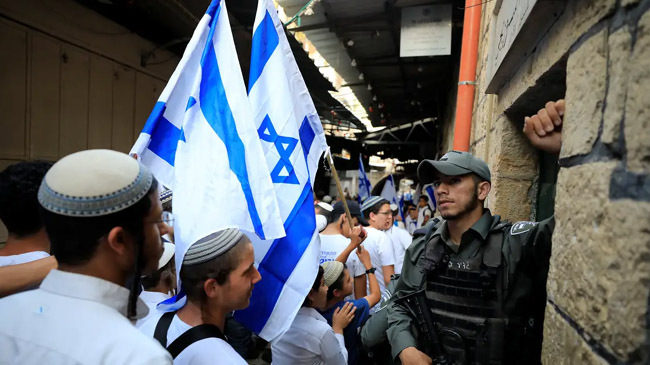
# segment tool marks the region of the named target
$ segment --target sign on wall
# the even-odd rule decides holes
[[[492,18],[491,28],[492,32],[489,52],[487,59],[488,86],[485,93],[496,93],[518,69],[525,60],[533,51],[539,42],[561,13],[561,9],[565,6],[565,1],[555,0],[540,1],[536,0],[502,0],[495,10],[496,16]]]
[[[402,9],[401,24],[400,49],[400,57],[411,57],[426,56],[447,55],[451,55],[451,36],[452,22],[451,17],[452,9],[451,4],[444,4],[440,5],[435,5],[408,7]]]

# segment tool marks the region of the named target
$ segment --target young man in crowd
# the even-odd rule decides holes
[[[158,270],[151,274],[141,278],[142,290],[139,296],[149,308],[149,314],[136,322],[136,327],[140,327],[150,316],[155,316],[158,311],[156,306],[160,303],[170,298],[176,294],[176,275],[174,255],[175,253],[175,245],[164,240],[163,245],[163,253],[158,263]]]
[[[395,225],[394,223],[398,216],[398,211],[396,205],[392,212],[392,218],[393,224],[391,224],[390,228],[386,230],[386,234],[387,234],[391,241],[394,254],[395,262],[395,273],[400,275],[402,267],[404,255],[406,250],[411,243],[412,239],[411,235],[404,229],[400,227]]]
[[[364,248],[369,252],[371,260],[372,266],[376,268],[376,275],[378,279],[381,293],[390,281],[390,279],[394,272],[395,259],[391,240],[385,232],[392,225],[392,213],[389,202],[384,198],[377,196],[372,196],[365,200],[362,206],[364,217],[369,224],[367,228],[367,237],[364,243]],[[355,296],[360,296],[356,292]],[[373,309],[370,313],[374,313]]]
[[[261,280],[261,276],[254,265],[254,249],[249,239],[239,229],[229,228],[209,235],[192,244],[183,258],[180,275],[181,287],[187,298],[185,305],[176,312],[161,313],[148,319],[140,328],[143,333],[155,338],[168,349],[174,358],[174,364],[211,364],[217,362],[225,364],[246,364],[245,360],[227,343],[223,334],[227,315],[233,311],[246,308],[249,304],[254,284]]]
[[[161,221],[162,208],[158,196],[157,183],[148,169],[126,154],[108,150],[88,150],[68,155],[52,166],[43,179],[38,194],[45,228],[54,254],[59,264],[59,270],[53,270],[47,275],[38,289],[13,295],[0,300],[0,363],[37,364],[67,363],[84,364],[170,364],[172,360],[168,353],[158,344],[137,331],[131,322],[148,313],[147,306],[138,298],[139,278],[154,271],[162,252],[161,236],[167,232],[166,224]],[[135,277],[130,291],[123,287],[129,276]]]
[[[418,210],[416,206],[411,202],[406,202],[404,207],[405,211],[405,228],[411,236],[414,232],[418,228],[417,225]]]
[[[351,303],[356,309],[355,315],[352,321],[344,330],[345,345],[348,352],[348,364],[355,364],[359,363],[360,354],[363,350],[360,342],[359,333],[360,329],[368,318],[370,309],[378,303],[381,297],[379,288],[379,284],[375,275],[375,268],[372,267],[370,256],[367,250],[362,249],[355,252],[359,259],[363,265],[368,278],[370,294],[362,298],[354,300],[346,300],[346,298],[352,294],[352,277],[349,270],[344,264],[339,261],[328,261],[321,265],[324,270],[324,283],[328,287],[327,296],[327,301],[325,310],[319,311],[331,326],[332,324],[332,318],[336,310],[341,308],[347,303]]]
[[[419,198],[418,202],[418,206],[417,227],[418,229],[424,227],[432,216],[432,212],[429,206],[429,197],[423,194]]]
[[[365,268],[356,255],[352,253],[365,238],[365,232],[359,228],[359,232],[352,232],[345,211],[342,200],[334,205],[331,217],[332,221],[320,234],[321,247],[319,264],[336,260],[340,257],[346,257],[343,261],[347,265],[354,282],[354,293],[358,293],[362,298],[366,290],[366,277]],[[363,224],[367,224],[361,213],[359,205],[355,201],[348,200],[347,202],[353,221],[353,226],[357,227]],[[348,299],[354,299],[353,295]]]
[[[57,262],[50,254],[50,243],[44,228],[39,212],[37,193],[43,178],[53,164],[43,161],[19,162],[8,167],[0,173],[0,219],[8,229],[8,239],[4,247],[0,249],[0,297],[37,286],[51,269],[57,268]]]

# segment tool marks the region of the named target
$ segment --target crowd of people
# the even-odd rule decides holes
[[[255,265],[254,247],[249,238],[235,227],[209,234],[193,243],[177,265],[175,255],[170,191],[164,191],[146,167],[128,155],[108,150],[89,150],[71,154],[53,164],[41,161],[22,162],[9,167],[0,174],[0,218],[10,233],[0,255],[0,363],[31,364],[245,364],[257,343],[267,344],[236,321],[231,313],[248,307],[254,285],[262,279]],[[484,207],[491,187],[491,174],[486,162],[466,152],[450,151],[438,160],[423,160],[417,169],[420,184],[433,183],[438,210],[434,213],[425,194],[415,203],[405,203],[403,212],[380,196],[372,196],[363,201],[322,199],[314,207],[321,245],[318,274],[288,330],[270,344],[270,362],[277,364],[410,364],[452,363],[463,364],[539,364],[546,282],[554,221],[507,223]],[[524,131],[534,146],[551,153],[558,153],[564,101],[548,104],[538,114],[526,120]],[[186,297],[175,311],[164,311],[160,305],[182,291]]]

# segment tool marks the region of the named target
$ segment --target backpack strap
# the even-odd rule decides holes
[[[157,324],[155,328],[154,334],[154,338],[165,348],[167,344],[167,333],[174,316],[177,313],[175,312],[167,312],[162,315]]]
[[[184,350],[192,344],[204,339],[213,337],[221,339],[225,341],[225,337],[219,328],[211,324],[202,324],[191,328],[185,332],[170,344],[167,349],[174,359]]]

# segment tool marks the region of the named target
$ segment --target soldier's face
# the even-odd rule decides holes
[[[444,219],[449,220],[454,220],[460,218],[479,207],[481,203],[478,198],[478,185],[471,174],[456,176],[449,176],[438,173],[433,182],[437,204],[437,208]]]

